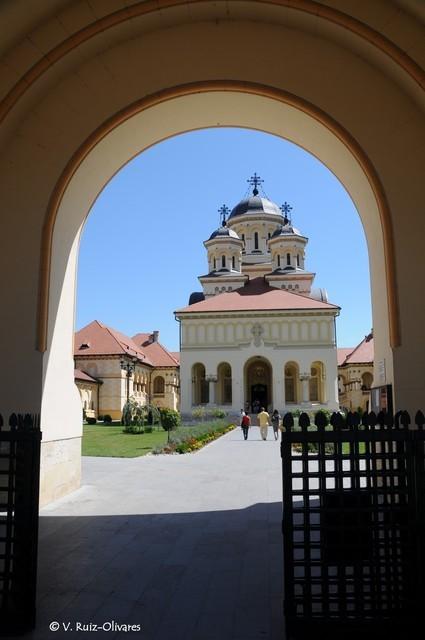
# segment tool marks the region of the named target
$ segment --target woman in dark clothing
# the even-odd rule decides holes
[[[271,419],[273,430],[275,440],[279,439],[278,438],[279,433],[279,429],[281,417],[277,409],[276,408],[273,412]]]

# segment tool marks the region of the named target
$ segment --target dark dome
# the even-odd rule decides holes
[[[254,214],[268,214],[277,215],[282,219],[282,213],[277,204],[274,203],[266,198],[255,195],[254,195],[241,201],[234,207],[229,217],[229,219],[246,214],[256,215]]]
[[[239,237],[237,233],[233,230],[224,225],[223,225],[213,232],[209,238],[209,240],[211,240],[218,237],[222,237],[226,238],[230,237],[232,238],[239,239]]]
[[[273,233],[271,237],[274,238],[280,236],[295,235],[302,236],[301,232],[296,228],[291,225],[293,224],[286,224],[288,225],[283,225],[277,228]]]
[[[198,302],[205,300],[205,297],[203,292],[193,292],[190,294],[189,301],[189,305],[195,304]]]

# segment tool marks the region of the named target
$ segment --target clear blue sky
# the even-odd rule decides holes
[[[172,311],[187,305],[190,292],[202,290],[196,277],[207,272],[206,250],[202,244],[219,224],[218,208],[224,203],[231,208],[246,194],[248,178],[256,171],[265,181],[263,187],[268,197],[280,205],[286,200],[293,206],[292,221],[309,239],[306,251],[306,267],[317,274],[313,286],[326,288],[331,302],[343,307],[337,322],[337,346],[354,346],[371,330],[370,289],[367,247],[362,224],[350,197],[336,177],[314,157],[295,145],[271,135],[249,130],[220,128],[187,133],[165,141],[144,152],[127,164],[102,191],[92,209],[83,231],[79,258],[77,308],[77,329],[96,319],[129,335],[159,329],[161,342],[171,350],[178,350],[178,327]]]

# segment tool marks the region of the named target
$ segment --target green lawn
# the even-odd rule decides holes
[[[167,438],[167,432],[162,429],[148,434],[127,434],[122,432],[123,426],[83,425],[82,456],[128,457],[136,457],[145,455],[151,451],[153,447],[160,445],[166,442]]]

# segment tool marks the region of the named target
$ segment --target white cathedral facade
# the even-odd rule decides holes
[[[296,409],[307,410],[338,409],[337,360],[335,320],[340,308],[328,302],[325,291],[312,289],[314,274],[305,268],[305,251],[308,240],[291,222],[288,216],[291,207],[286,203],[281,208],[267,198],[259,195],[258,186],[262,180],[255,175],[250,181],[254,188],[252,194],[237,204],[226,218],[229,210],[222,206],[223,224],[204,242],[208,256],[208,274],[199,277],[204,292],[191,294],[189,306],[176,311],[176,317],[181,324],[181,413],[187,415],[199,406],[221,407],[231,414],[238,414],[241,409],[254,413],[259,406],[284,412]]]

